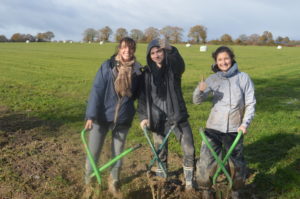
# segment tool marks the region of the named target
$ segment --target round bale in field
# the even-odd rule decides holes
[[[200,52],[206,52],[207,50],[207,46],[200,46]]]
[[[283,46],[279,45],[278,44],[277,49],[282,49],[282,47]]]
[[[26,40],[26,43],[30,43],[30,41],[28,40]]]
[[[192,44],[188,43],[187,42],[186,47],[190,47],[191,45]]]
[[[100,41],[99,43],[100,45],[104,44],[104,41]]]

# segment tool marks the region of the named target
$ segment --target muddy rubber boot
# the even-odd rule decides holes
[[[193,185],[193,175],[194,171],[193,167],[183,167],[184,172],[185,184],[185,189],[186,191],[191,190],[194,188]]]
[[[155,174],[156,176],[164,178],[165,177],[162,169],[156,169]]]
[[[202,193],[202,199],[211,199],[212,197],[212,192],[209,190],[203,190]]]
[[[157,176],[164,178],[168,178],[164,176],[164,173],[162,169],[158,166],[155,171],[156,176]],[[167,163],[163,163],[165,162],[162,163],[165,169],[166,169],[166,173],[168,173],[168,168]]]
[[[108,191],[112,194],[114,198],[121,199],[123,198],[123,196],[121,192],[120,193],[120,188],[119,181],[113,179],[111,175],[110,175],[108,179]]]

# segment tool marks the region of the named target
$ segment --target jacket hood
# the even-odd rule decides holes
[[[221,77],[229,78],[230,77],[234,76],[239,70],[238,71],[238,67],[237,63],[234,63],[229,69],[229,70],[225,72],[219,71],[215,73]]]
[[[153,62],[150,57],[150,52],[153,47],[160,47],[159,43],[159,39],[155,39],[153,40],[148,44],[147,51],[146,56],[147,54],[147,63],[149,66],[151,62],[152,63]]]

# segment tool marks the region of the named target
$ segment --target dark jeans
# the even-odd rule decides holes
[[[200,159],[198,160],[196,168],[197,168],[196,173],[197,181],[200,187],[204,189],[210,189],[212,185],[212,179],[217,169],[217,163],[209,149],[206,144],[202,140],[202,143],[200,155]],[[246,176],[246,165],[243,154],[243,138],[242,136],[232,153],[229,159],[229,171],[228,171],[231,175],[233,182],[233,190],[236,190],[240,188],[244,185]],[[225,152],[224,157],[227,152],[232,144],[238,133],[224,133],[214,130],[210,129],[206,129],[205,134],[209,142],[214,150],[219,156],[222,160],[222,150],[224,149]]]
[[[194,158],[195,152],[194,147],[194,143],[192,131],[190,125],[188,121],[180,123],[176,126],[174,130],[177,140],[180,142],[182,151],[183,151],[184,156],[183,157],[183,165],[186,167],[194,167]],[[164,133],[157,133],[153,132],[154,145],[157,151],[157,148],[158,150],[160,144],[162,143],[165,136],[164,134],[170,129],[170,125],[166,124]],[[164,146],[164,147],[159,156],[163,163],[167,166],[168,146],[168,141]]]

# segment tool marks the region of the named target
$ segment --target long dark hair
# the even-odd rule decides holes
[[[226,52],[228,54],[232,61],[232,66],[235,62],[236,64],[235,57],[233,50],[226,46],[221,46],[215,50],[212,54],[212,57],[216,63],[217,59],[217,56],[221,53]],[[218,64],[213,64],[212,67],[213,72],[217,72],[220,71],[220,70],[217,65]]]

